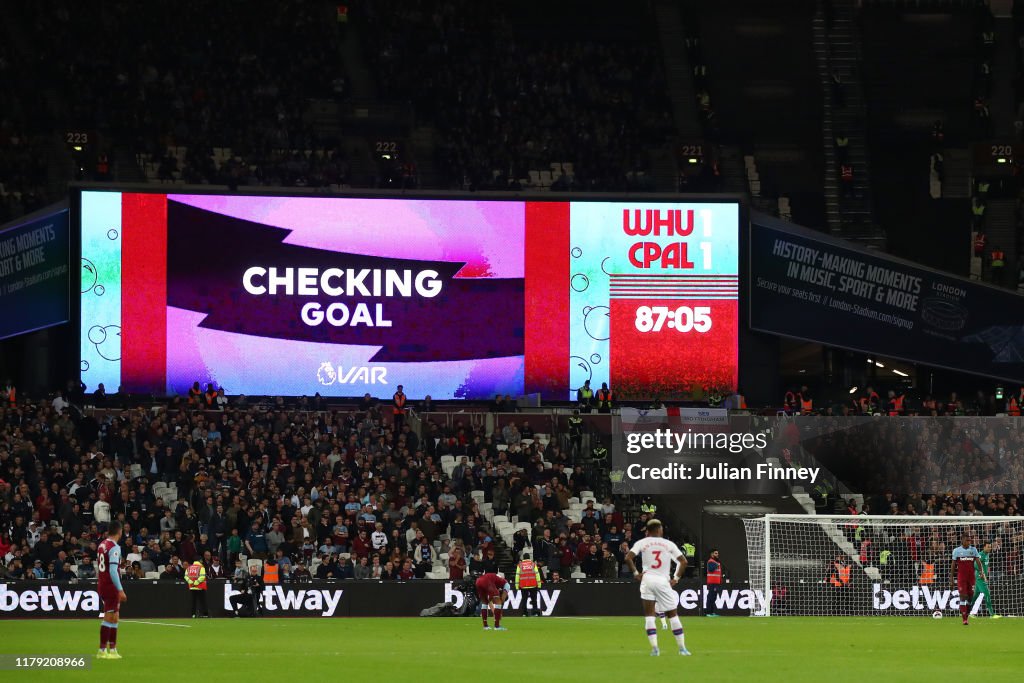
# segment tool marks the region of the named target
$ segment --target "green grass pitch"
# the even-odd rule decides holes
[[[503,620],[508,632],[483,631],[477,618],[281,619],[215,619],[142,622],[128,620],[121,624],[119,639],[120,661],[93,660],[91,672],[2,672],[0,679],[17,680],[239,681],[372,680],[414,677],[416,681],[529,681],[688,680],[820,682],[824,680],[860,680],[864,672],[876,672],[891,681],[973,679],[988,681],[1019,680],[1024,662],[1024,619],[973,619],[965,629],[956,618],[693,618],[683,620],[691,657],[677,656],[673,636],[659,626],[660,658],[651,658],[641,618],[509,618]],[[99,620],[0,621],[0,653],[33,655],[76,655],[96,653]]]

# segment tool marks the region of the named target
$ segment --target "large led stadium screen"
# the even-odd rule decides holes
[[[123,387],[125,391],[183,393],[196,381],[223,386],[230,395],[388,395],[401,383],[410,397],[475,398],[536,393],[565,400],[588,378],[595,387],[607,381],[621,396],[681,396],[697,387],[726,390],[737,383],[739,205],[729,202],[508,200],[168,194],[82,190],[78,210],[81,233],[81,378],[89,386]]]

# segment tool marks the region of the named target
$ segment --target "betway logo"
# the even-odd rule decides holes
[[[560,594],[561,590],[549,591],[541,588],[537,593],[537,597],[543,616],[550,616],[554,610]],[[448,581],[445,585],[444,601],[453,604],[456,609],[460,609],[463,605],[465,598],[463,593],[454,589],[452,583]],[[509,590],[507,598],[502,609],[517,610],[524,606],[525,594],[520,590]]]
[[[882,611],[892,609],[898,611],[916,610],[914,611],[958,610],[960,606],[959,591],[946,589],[938,590],[932,590],[928,585],[916,585],[908,590],[897,590],[891,591],[883,589],[881,584],[875,583],[873,587],[873,609]],[[979,593],[971,609],[971,615],[978,614],[985,595]]]
[[[48,612],[73,612],[77,611],[98,612],[101,606],[98,593],[94,590],[85,590],[63,591],[60,587],[46,585],[34,590],[16,591],[8,590],[7,584],[0,584],[0,612],[11,612],[19,610],[27,612],[41,611]]]
[[[319,612],[322,617],[333,617],[343,595],[344,590],[304,589],[290,589],[280,585],[266,586],[263,592],[263,606],[268,611],[300,611]],[[233,607],[229,599],[239,593],[227,585],[224,594],[224,611],[232,611]]]
[[[725,589],[720,592],[715,601],[715,611],[724,609],[752,610],[764,613],[772,596],[771,592],[766,600],[764,591],[749,589]],[[699,590],[687,589],[680,592],[679,599],[679,606],[685,610],[696,610],[700,604],[707,608],[708,589],[706,585]]]

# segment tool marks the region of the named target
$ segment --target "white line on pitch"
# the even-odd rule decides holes
[[[185,628],[191,628],[191,625],[174,624],[170,623],[158,622],[135,620],[121,620],[122,622],[142,624],[163,626]]]

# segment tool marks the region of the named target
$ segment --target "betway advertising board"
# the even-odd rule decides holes
[[[458,611],[463,605],[467,595],[452,582],[433,581],[389,582],[351,581],[320,581],[311,583],[267,586],[261,596],[266,616],[341,617],[395,616],[400,617],[419,616],[422,610],[442,602],[452,603]],[[48,584],[33,582],[0,583],[0,620],[14,618],[95,618],[102,608],[94,582],[63,582]],[[634,616],[640,613],[639,587],[635,582],[550,583],[538,591],[539,608],[544,616]],[[129,600],[122,605],[122,618],[187,618],[191,614],[185,583],[145,581],[127,583],[125,587]],[[763,610],[766,602],[762,592],[737,585],[725,587],[716,601],[718,613],[746,616]],[[707,599],[706,587],[695,581],[684,581],[678,587],[680,614],[695,616],[700,614]],[[213,617],[231,616],[231,597],[236,594],[229,582],[213,581],[209,585],[208,603]],[[518,590],[510,590],[504,607],[513,616],[525,607],[526,594]]]
[[[937,610],[949,616],[956,615],[960,604],[959,592],[944,586],[861,584],[840,594],[818,584],[793,586],[781,600],[740,584],[725,585],[715,601],[717,614],[747,616],[763,614],[770,598],[773,615],[825,615],[930,616]],[[418,617],[422,610],[445,601],[460,610],[467,596],[451,581],[372,582],[368,581],[320,581],[312,583],[266,586],[262,598],[265,616],[322,618],[383,616],[388,617]],[[0,583],[0,620],[35,618],[96,618],[102,606],[93,582],[65,582],[46,584],[31,582]],[[543,616],[637,616],[640,612],[638,585],[633,582],[550,583],[539,591],[539,605]],[[169,618],[189,618],[190,606],[185,583],[147,581],[127,583],[126,590],[130,600],[122,605],[122,619]],[[682,581],[677,587],[680,615],[694,617],[707,612],[708,588],[695,580]],[[235,594],[228,582],[214,581],[209,583],[208,603],[213,617],[231,616],[230,598]],[[503,608],[512,616],[519,615],[527,598],[523,591],[511,590]],[[1014,578],[993,582],[994,594],[1010,594],[1019,589]],[[1005,604],[1000,611],[1022,617],[1019,605]],[[971,604],[972,614],[980,613],[981,597],[976,595]]]
[[[750,325],[754,330],[870,353],[1012,381],[1024,381],[1024,298],[1013,292],[945,274],[855,246],[806,229],[756,217],[751,225]]]

